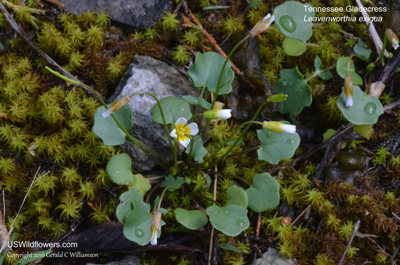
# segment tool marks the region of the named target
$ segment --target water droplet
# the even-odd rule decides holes
[[[287,142],[289,144],[294,144],[295,141],[292,139],[288,139]]]
[[[289,32],[292,33],[296,30],[296,23],[292,17],[287,15],[285,15],[280,18],[279,22],[284,29]]]
[[[144,231],[141,229],[136,229],[135,231],[135,235],[140,238],[144,236]]]
[[[236,220],[236,224],[241,227],[245,226],[244,225],[244,222],[242,220],[238,220],[237,222]]]
[[[374,115],[376,113],[376,109],[377,107],[374,103],[370,102],[371,103],[367,103],[364,107],[364,112],[368,115]]]

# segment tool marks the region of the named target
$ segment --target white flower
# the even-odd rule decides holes
[[[187,125],[187,121],[185,118],[181,117],[175,123],[175,127],[170,134],[170,136],[176,139],[180,142],[180,144],[186,148],[190,141],[189,135],[190,136],[196,135],[199,132],[197,123],[191,123]]]
[[[263,19],[263,20],[258,22],[251,30],[248,34],[252,37],[258,36],[256,35],[260,34],[268,29],[274,20],[275,19],[274,15],[267,14]]]
[[[214,110],[211,110],[204,112],[203,116],[208,119],[229,119],[231,116],[231,109],[218,109]]]
[[[346,76],[344,79],[344,90],[346,97],[346,107],[349,107],[353,105],[353,102],[352,97],[354,89],[353,90],[353,85],[351,76]]]
[[[264,129],[267,129],[272,131],[276,133],[283,133],[281,132],[288,133],[296,133],[296,126],[294,125],[289,124],[285,124],[281,122],[276,122],[272,121],[268,122],[269,121],[264,121],[262,125]]]
[[[387,37],[392,44],[392,46],[396,51],[398,47],[399,49],[399,40],[395,33],[390,29],[386,29],[385,34],[386,32]]]

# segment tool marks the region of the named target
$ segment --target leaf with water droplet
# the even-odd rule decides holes
[[[280,79],[275,83],[273,87],[275,93],[287,94],[287,100],[280,103],[280,107],[279,111],[284,114],[290,113],[294,116],[299,115],[303,108],[311,105],[312,101],[312,92],[310,86],[304,82],[304,76],[301,74],[296,66],[295,68],[291,69],[284,69],[280,71]]]
[[[252,186],[248,189],[246,191],[249,201],[249,206],[253,211],[258,212],[263,212],[274,208],[278,206],[280,199],[279,191],[280,187],[279,183],[268,173],[261,173],[263,174],[258,174],[254,176]]]
[[[257,135],[261,143],[261,147],[257,151],[258,159],[266,161],[271,164],[276,164],[282,159],[289,158],[293,156],[295,151],[299,145],[300,141],[300,136],[296,133],[276,133],[266,129],[261,130],[257,130]]]
[[[310,38],[312,34],[312,22],[309,22],[309,19],[315,16],[315,12],[309,12],[308,7],[312,6],[309,4],[303,4],[299,2],[293,1],[288,1],[276,7],[274,11],[275,18],[275,22],[281,33],[287,37],[300,40],[304,42]]]
[[[249,227],[250,223],[247,214],[247,209],[235,204],[231,204],[222,208],[215,205],[213,205],[207,208],[206,211],[209,216],[210,221],[214,228],[220,231],[229,236],[236,236]]]
[[[142,246],[143,246],[149,243],[151,239],[151,230],[150,228],[152,220],[152,216],[150,213],[150,205],[142,201],[138,201],[134,203],[134,209],[129,212],[125,218],[125,222],[123,228],[123,233],[126,238]]]
[[[119,198],[120,202],[116,210],[116,214],[117,218],[120,223],[124,224],[126,215],[130,212],[133,208],[134,203],[138,201],[143,201],[143,197],[142,193],[135,189],[129,189],[129,190],[121,194]]]
[[[208,223],[208,219],[204,213],[202,211],[198,210],[187,210],[180,208],[178,208],[174,210],[174,213],[177,221],[181,224],[187,228],[191,230],[195,230],[199,229]]]
[[[111,181],[119,185],[127,185],[131,183],[134,179],[134,176],[132,172],[132,163],[131,159],[128,154],[122,153],[120,154],[114,155],[108,162],[107,164],[106,171]]]
[[[358,86],[354,86],[353,102],[353,106],[349,107],[346,107],[346,96],[344,92],[340,94],[337,100],[337,104],[339,108],[342,112],[345,118],[350,122],[356,125],[372,125],[376,123],[380,115],[383,114],[383,107],[380,101],[376,98],[365,94]]]

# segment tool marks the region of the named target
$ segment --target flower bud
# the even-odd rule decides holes
[[[231,116],[231,109],[216,109],[218,110],[213,110],[205,111],[203,114],[204,118],[209,119],[229,119]]]
[[[102,113],[102,117],[105,118],[106,118],[112,114],[113,113],[118,111],[124,106],[128,103],[129,103],[131,99],[128,95],[126,96],[121,98],[115,101],[112,106],[107,109],[106,111]]]
[[[267,129],[276,133],[283,133],[281,132],[288,133],[295,133],[296,131],[296,127],[295,125],[285,124],[281,122],[265,121],[264,121],[262,125],[263,129]]]
[[[276,94],[271,96],[266,100],[269,102],[279,102],[286,101],[288,96],[287,94]]]
[[[396,51],[398,47],[399,49],[399,40],[396,35],[391,29],[387,28],[385,32],[387,37],[392,44],[392,46]]]
[[[263,20],[258,22],[251,30],[249,33],[250,37],[254,37],[259,34],[260,34],[268,29],[274,20],[275,19],[274,15],[267,14],[263,19]]]
[[[353,85],[351,76],[346,76],[344,79],[344,90],[346,97],[346,107],[349,107],[353,105],[352,94],[353,96]]]

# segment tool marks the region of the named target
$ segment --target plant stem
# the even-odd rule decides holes
[[[381,51],[379,59],[379,63],[382,64],[383,60],[384,53],[386,49],[387,41],[387,34],[385,33],[383,42],[383,46]]]
[[[226,58],[221,71],[219,77],[215,93],[214,94],[214,98],[212,102],[211,109],[213,109],[217,98],[221,83],[222,77],[223,76],[226,65],[232,55],[239,46],[246,40],[251,36],[249,35],[248,35],[242,39],[242,40],[238,42],[230,52]],[[210,120],[207,120],[207,121],[206,125],[204,129],[204,133],[207,131]]]

